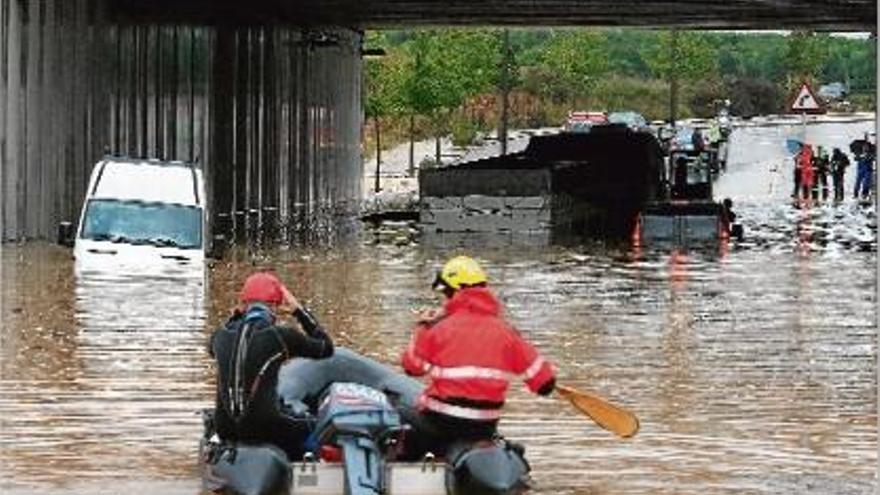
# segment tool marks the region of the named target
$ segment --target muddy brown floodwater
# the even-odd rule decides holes
[[[599,393],[638,413],[642,427],[637,437],[623,441],[600,429],[559,399],[530,397],[520,386],[513,388],[501,430],[527,446],[537,493],[630,494],[869,494],[874,489],[877,458],[876,218],[874,208],[853,204],[792,206],[788,199],[790,178],[779,139],[785,129],[741,129],[734,136],[730,166],[717,185],[718,195],[731,196],[747,233],[744,241],[721,246],[640,246],[592,241],[544,246],[482,245],[467,250],[482,259],[511,319],[555,364],[562,382]],[[198,411],[212,403],[213,372],[204,347],[210,331],[230,309],[240,282],[255,264],[275,267],[341,343],[395,365],[412,323],[410,309],[436,302],[427,286],[444,257],[466,249],[424,243],[405,226],[372,231],[334,247],[295,248],[234,256],[213,265],[204,278],[91,274],[75,277],[69,250],[39,243],[4,246],[2,254],[2,363],[0,367],[0,493],[66,493],[197,494],[199,489],[196,453],[201,427]],[[851,124],[810,129],[831,144],[860,134],[867,126]]]

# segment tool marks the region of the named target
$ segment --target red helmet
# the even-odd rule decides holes
[[[258,272],[249,276],[244,283],[239,295],[239,301],[245,304],[253,302],[262,302],[270,304],[281,304],[284,300],[283,285],[279,279],[273,274],[268,272]]]

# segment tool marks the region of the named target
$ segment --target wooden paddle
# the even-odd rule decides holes
[[[610,431],[623,438],[633,437],[639,430],[639,421],[635,415],[595,395],[575,389],[565,385],[557,384],[555,388],[558,393],[567,400],[576,408],[603,428]]]

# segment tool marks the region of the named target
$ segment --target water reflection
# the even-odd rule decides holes
[[[204,353],[205,287],[203,271],[183,277],[160,272],[121,273],[92,271],[75,273],[68,253],[51,246],[33,246],[37,253],[13,250],[24,263],[11,263],[4,252],[4,280],[14,283],[10,290],[4,286],[3,407],[4,427],[2,457],[5,489],[35,490],[43,484],[135,475],[146,478],[191,478],[192,466],[181,463],[181,453],[195,454],[195,443],[189,436],[198,425],[197,406],[205,401],[210,383],[202,357]],[[7,307],[14,318],[7,319]]]

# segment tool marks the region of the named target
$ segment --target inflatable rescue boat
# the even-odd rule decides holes
[[[337,348],[333,357],[323,360],[293,359],[279,370],[278,394],[284,407],[294,418],[303,422],[303,443],[307,452],[302,459],[289,459],[281,449],[270,444],[231,443],[220,440],[214,431],[212,410],[203,411],[205,430],[200,446],[200,454],[204,489],[217,493],[249,495],[339,495],[417,494],[422,495],[470,494],[516,494],[528,490],[530,469],[521,446],[500,437],[490,440],[454,443],[445,453],[427,453],[419,459],[400,460],[400,444],[404,435],[419,435],[425,427],[415,409],[416,401],[423,388],[421,383],[375,361],[343,348]]]

